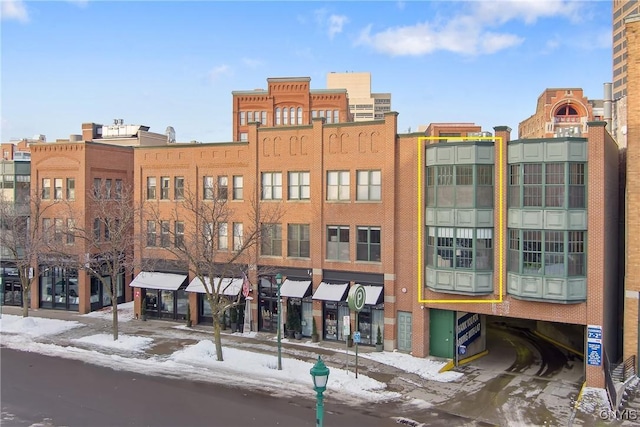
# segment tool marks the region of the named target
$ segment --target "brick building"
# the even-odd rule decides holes
[[[133,184],[136,202],[155,208],[142,214],[133,233],[143,237],[134,255],[151,269],[136,271],[135,278],[123,277],[123,299],[135,301],[137,314],[144,306],[147,316],[174,321],[190,315],[193,322],[212,322],[201,288],[188,262],[173,255],[169,249],[198,227],[176,207],[189,195],[197,205],[209,205],[221,198],[232,208],[224,222],[210,230],[212,246],[230,257],[250,226],[253,200],[263,209],[279,205],[283,213],[257,248],[238,261],[239,269],[224,276],[231,298],[239,295],[244,272],[252,285],[250,306],[254,330],[275,332],[277,319],[276,272],[285,276],[282,288],[286,311],[296,312],[303,336],[310,336],[315,321],[322,340],[344,340],[342,324],[348,315],[353,328],[357,321],[364,345],[374,345],[377,328],[381,327],[385,349],[452,358],[479,354],[487,349],[486,330],[498,321],[521,325],[555,338],[577,352],[584,351],[587,324],[602,327],[604,351],[617,358],[616,318],[603,313],[616,310],[617,230],[618,149],[600,121],[589,122],[583,136],[510,140],[510,128],[495,127],[495,136],[472,123],[432,124],[421,133],[397,134],[397,112],[385,113],[383,121],[349,122],[346,95],[340,91],[309,91],[309,78],[269,79],[269,91],[234,91],[234,142],[173,144],[156,137],[157,144],[143,144],[127,133],[112,138],[120,147],[98,136],[97,125],[83,124],[84,142],[63,141],[37,144],[33,152],[32,181],[44,186],[71,178],[76,180],[76,204],[83,209],[81,197],[97,179],[120,179]],[[94,309],[92,287],[83,272],[77,272],[78,303],[66,300],[58,308],[85,312]],[[366,287],[366,307],[357,315],[346,304],[348,290],[358,283]],[[602,364],[584,366],[588,386],[603,387],[603,369]],[[47,306],[47,278],[42,276],[40,288],[32,292],[32,307]],[[59,278],[68,288],[75,285],[73,273]],[[291,108],[297,121],[291,125]]]
[[[588,128],[587,123],[591,121],[600,121],[604,119],[603,100],[590,100],[584,96],[582,88],[548,88],[539,96],[535,113],[520,123],[518,127],[518,138],[550,138],[556,136],[572,136],[576,137],[587,136]]]

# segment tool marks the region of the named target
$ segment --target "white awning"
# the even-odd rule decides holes
[[[187,275],[173,274],[169,273],[147,272],[144,271],[139,273],[129,285],[131,287],[155,289],[168,290],[177,290],[187,277]]]
[[[302,298],[306,295],[311,284],[311,281],[298,281],[286,279],[281,286],[281,296],[288,297],[298,298]]]
[[[321,282],[319,286],[316,290],[312,298],[317,300],[334,301],[342,301],[344,297],[346,291],[349,285],[348,283],[342,284],[332,284]]]
[[[365,305],[377,305],[381,294],[383,290],[383,286],[371,286],[363,285],[366,293]]]
[[[237,296],[242,287],[243,279],[239,278],[223,278],[220,284],[220,292],[222,295],[233,296]],[[205,287],[201,280],[197,277],[195,277],[186,288],[186,292],[206,293]],[[213,285],[213,289],[209,277],[205,278],[208,289],[215,291],[218,287],[220,278],[218,277],[214,278]]]

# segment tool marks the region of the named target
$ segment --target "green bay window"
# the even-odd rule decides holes
[[[558,163],[538,163],[516,164],[509,165],[508,188],[508,207],[514,208],[584,209],[586,205],[586,187],[585,183],[586,165],[581,163],[556,162]]]
[[[427,231],[426,260],[426,265],[432,267],[471,270],[493,270],[493,229],[461,228],[439,227],[429,227]]]
[[[585,262],[586,258],[585,247],[586,231],[538,230],[526,230],[508,229],[508,258],[507,267],[509,272],[526,275],[537,275],[565,277],[585,276],[586,272]]]
[[[426,203],[428,207],[447,208],[493,208],[494,194],[494,165],[470,165],[442,165],[426,167]]]

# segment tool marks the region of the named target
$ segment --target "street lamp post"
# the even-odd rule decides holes
[[[277,332],[277,369],[282,370],[281,344],[282,315],[281,294],[282,276],[279,272],[275,277],[277,286],[277,309],[278,313]]]
[[[316,413],[316,427],[323,427],[323,394],[326,389],[326,387],[330,370],[324,363],[318,355],[318,360],[310,370],[314,386],[314,390],[317,394]]]

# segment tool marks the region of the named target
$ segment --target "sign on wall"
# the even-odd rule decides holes
[[[457,332],[458,346],[460,347],[464,346],[465,350],[469,345],[481,336],[481,322],[480,315],[475,313],[468,313],[458,319],[457,324]]]
[[[602,327],[599,325],[587,325],[587,364],[593,366],[602,366]]]

